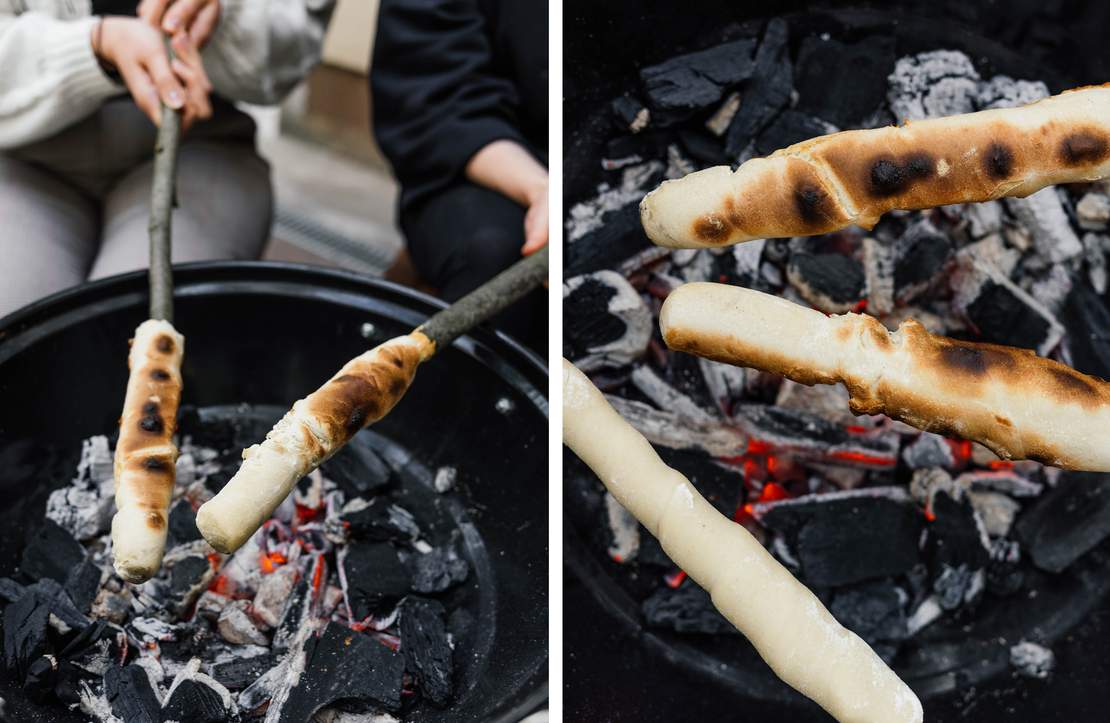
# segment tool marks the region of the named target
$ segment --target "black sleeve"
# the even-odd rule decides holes
[[[470,158],[480,149],[496,139],[512,139],[524,144],[517,120],[518,94],[512,82],[495,72],[486,22],[475,0],[382,0],[371,70],[371,86],[375,137],[402,184],[402,206],[409,206],[461,177]]]

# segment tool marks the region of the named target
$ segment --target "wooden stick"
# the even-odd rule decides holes
[[[173,290],[171,264],[171,251],[172,211],[175,199],[175,179],[181,123],[180,113],[163,104],[154,154],[150,220],[148,228],[150,244],[149,261],[149,285],[150,289],[149,318],[173,322]]]

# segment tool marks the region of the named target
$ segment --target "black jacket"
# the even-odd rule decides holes
[[[495,139],[516,139],[545,163],[548,134],[548,8],[545,0],[382,0],[371,70],[374,133],[402,185],[401,208],[406,211],[463,177],[465,166],[474,153]]]

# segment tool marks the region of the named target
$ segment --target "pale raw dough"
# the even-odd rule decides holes
[[[805,384],[843,382],[851,394],[850,407],[854,413],[882,413],[928,431],[979,441],[1004,459],[1027,458],[1063,468],[1110,472],[1110,384],[1024,349],[959,341],[933,335],[911,318],[891,333],[874,317],[856,314],[831,316],[775,296],[744,288],[712,283],[692,283],[671,292],[660,311],[660,327],[667,346],[718,361],[777,373]]]
[[[708,168],[662,184],[644,198],[640,206],[642,223],[648,237],[658,245],[679,248],[715,247],[757,239],[828,233],[854,224],[870,229],[884,213],[896,209],[918,209],[1006,197],[1023,197],[1052,184],[1093,181],[1110,176],[1110,88],[1109,84],[1076,89],[1018,108],[995,109],[880,128],[846,131],[810,139],[740,165],[735,172],[726,166]]]
[[[807,588],[800,583],[742,527],[717,512],[682,474],[664,464],[647,441],[616,413],[585,375],[564,359],[563,365],[564,441],[600,478],[610,492],[660,541],[667,555],[710,594],[715,605],[752,643],[763,658],[781,679],[820,705],[841,723],[921,723],[924,711],[916,696],[859,637],[842,627]]]
[[[128,582],[141,583],[154,575],[160,567],[165,545],[169,506],[173,492],[177,451],[172,440],[182,384],[180,371],[184,348],[184,338],[168,321],[146,320],[136,330],[129,356],[130,373],[120,425],[120,436],[116,446],[114,465],[116,513],[111,528],[115,571]]]
[[[388,341],[350,361],[325,384],[306,398],[295,402],[292,408],[271,430],[264,441],[244,450],[242,466],[221,491],[198,510],[197,525],[204,538],[218,551],[230,553],[241,547],[285,499],[299,480],[333,455],[362,427],[383,417],[405,393],[420,362],[430,356],[434,349],[423,333],[415,332]],[[360,415],[351,424],[347,420],[352,410]]]

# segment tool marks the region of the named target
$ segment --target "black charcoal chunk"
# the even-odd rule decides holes
[[[680,128],[677,132],[680,143],[690,157],[703,166],[726,165],[729,160],[719,139],[704,129],[696,129]]]
[[[1020,515],[1014,531],[1036,567],[1054,573],[1060,573],[1110,535],[1110,474],[1067,471],[1062,474],[1056,487],[1040,498]]]
[[[281,723],[307,723],[319,709],[338,701],[353,701],[369,707],[383,707],[394,712],[400,708],[402,682],[405,664],[402,656],[366,635],[356,632],[336,623],[329,623],[319,637],[311,637],[305,644],[305,666],[297,684],[291,690],[278,718]]]
[[[163,720],[167,722],[172,721],[195,723],[223,723],[231,719],[221,693],[200,679],[186,679],[178,682],[163,708]]]
[[[629,132],[638,133],[646,126],[650,119],[650,114],[642,102],[629,94],[624,94],[614,99],[610,105],[617,127],[623,132]]]
[[[800,563],[800,579],[811,586],[823,587],[843,585],[909,572],[921,559],[918,544],[924,518],[919,509],[911,503],[877,495],[860,495],[833,499],[783,503],[773,506],[761,515],[761,521],[766,527],[783,533]]]
[[[908,636],[904,606],[906,598],[890,580],[878,580],[849,587],[837,591],[830,605],[830,611],[839,622],[872,645],[881,641],[900,641]]]
[[[988,591],[995,595],[1002,597],[1012,595],[1020,590],[1024,582],[1025,574],[1020,563],[1021,559],[1020,545],[1017,541],[1002,539],[992,541],[991,559],[986,572],[986,586]]]
[[[421,533],[413,515],[406,509],[383,498],[374,498],[366,507],[343,513],[340,519],[345,523],[350,534],[356,540],[394,541],[401,542],[417,539]]]
[[[296,584],[282,612],[281,618],[275,630],[271,647],[276,651],[281,652],[287,650],[292,642],[303,621],[309,599],[309,588],[308,581],[302,578]]]
[[[755,141],[755,151],[759,156],[769,155],[775,151],[812,138],[837,131],[835,126],[817,117],[791,109],[785,111],[759,134]]]
[[[111,666],[104,675],[104,687],[105,695],[115,716],[128,723],[163,723],[161,707],[146,671],[140,666],[132,664],[122,667]]]
[[[697,52],[675,57],[660,64],[643,68],[639,73],[648,105],[652,108],[654,124],[664,126],[674,124],[716,104],[724,97],[726,91],[751,76],[754,67],[752,53],[756,43],[751,39],[742,39]]]
[[[894,281],[895,285],[895,297],[899,304],[905,304],[915,299],[923,292],[941,275],[953,254],[952,245],[946,235],[923,226],[915,226],[916,232],[908,232],[903,240],[904,247],[895,265]]]
[[[184,614],[207,585],[212,575],[212,565],[206,557],[198,555],[192,555],[176,562],[171,570],[169,590],[170,602],[179,614]]]
[[[853,308],[862,297],[865,283],[865,273],[861,263],[852,257],[834,253],[822,254],[794,253],[791,257],[787,269],[787,277],[804,299],[816,308],[827,313],[844,313]]]
[[[412,573],[412,589],[416,592],[428,594],[441,592],[456,584],[463,582],[467,577],[469,569],[467,561],[460,557],[453,544],[436,548],[425,554],[415,554],[408,560]]]
[[[990,554],[978,516],[968,497],[956,501],[945,490],[939,490],[932,499],[931,510],[934,518],[928,528],[927,549],[934,574],[938,574],[946,567],[956,568],[964,567],[973,572],[985,569],[990,561]]]
[[[1073,285],[1065,307],[1063,321],[1068,330],[1068,345],[1071,352],[1072,366],[1079,371],[1105,379],[1110,378],[1110,308],[1095,291],[1086,284],[1077,284]]]
[[[402,605],[400,623],[402,651],[404,655],[405,669],[414,676],[423,695],[434,703],[440,706],[446,705],[451,696],[453,667],[452,660],[452,650],[449,644],[445,624],[445,610],[439,602],[419,597],[408,597]]]
[[[89,560],[85,560],[72,568],[65,582],[64,589],[77,610],[84,614],[88,614],[100,587],[101,569]]]
[[[617,294],[617,289],[594,276],[588,276],[569,294],[564,296],[563,313],[570,322],[564,327],[563,356],[569,359],[580,359],[592,349],[620,339],[625,334],[626,324],[616,316],[608,312],[609,301]]]
[[[212,677],[218,681],[228,689],[234,691],[244,689],[277,663],[277,658],[270,653],[260,655],[250,656],[238,656],[226,661],[215,663],[211,666]]]
[[[1048,321],[1017,297],[1007,288],[988,280],[983,283],[979,296],[967,307],[967,315],[981,334],[980,341],[1021,347],[1035,350],[1046,337],[1049,329]]]
[[[82,562],[86,556],[83,546],[66,530],[47,517],[43,525],[29,541],[23,552],[20,571],[33,579],[49,578],[63,584],[72,568]]]
[[[360,543],[349,546],[341,563],[346,580],[348,597],[355,619],[363,621],[368,615],[388,609],[410,591],[412,581],[409,571],[401,561],[395,548],[388,542]]]
[[[603,224],[566,245],[564,279],[605,269],[615,268],[651,245],[640,222],[639,201],[635,201],[617,210],[606,212],[603,216]],[[659,180],[653,179],[649,185],[655,185]]]
[[[676,589],[665,587],[658,587],[641,605],[642,612],[648,625],[655,628],[670,629],[680,633],[713,634],[738,634],[737,630],[713,605],[708,593],[702,588],[692,582],[688,581]]]
[[[6,607],[3,618],[3,631],[5,667],[21,681],[25,679],[32,663],[47,652],[47,640],[46,635],[47,621],[50,611],[48,606],[41,603],[32,592],[28,592],[17,601]]]
[[[355,440],[344,447],[320,467],[323,474],[337,484],[349,498],[364,496],[388,486],[393,478],[393,471],[381,456],[367,444],[359,443],[359,438],[356,434]]]
[[[188,499],[181,498],[171,507],[168,524],[168,535],[167,548],[201,539],[201,535],[196,524],[196,513]]]
[[[7,577],[0,578],[0,598],[9,603],[14,602],[22,596],[25,589],[23,585]]]
[[[869,36],[855,43],[844,43],[828,36],[810,35],[803,40],[799,49],[795,82],[799,97],[796,109],[822,118],[842,128],[860,128],[885,103],[889,76],[894,69],[895,55],[894,38],[886,35]]]
[[[725,150],[730,158],[736,159],[753,139],[789,104],[793,90],[793,70],[788,51],[789,27],[782,18],[773,18],[768,24],[755,56],[752,77],[743,92],[740,107],[727,129]]]

